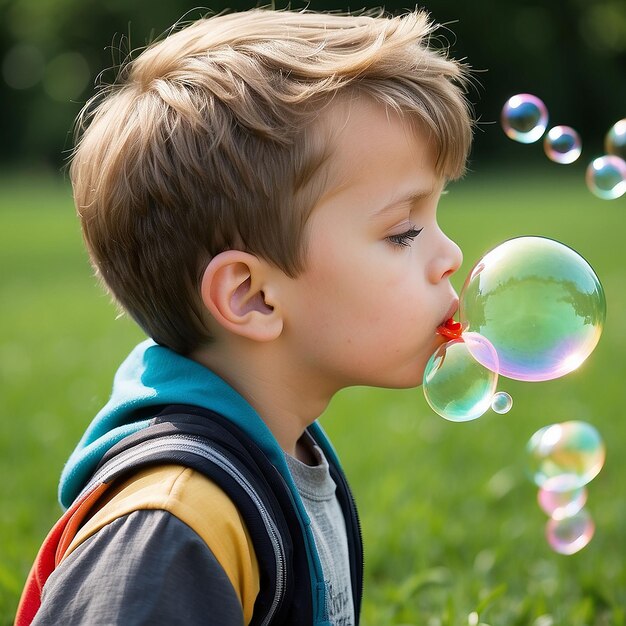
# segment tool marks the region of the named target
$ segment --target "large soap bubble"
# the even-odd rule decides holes
[[[588,263],[572,249],[554,240],[531,236],[508,240],[487,253],[474,267],[467,278],[460,297],[460,316],[463,327],[486,338],[497,351],[500,374],[513,379],[527,381],[542,381],[560,377],[572,371],[582,364],[598,343],[605,322],[606,308],[604,292],[598,278]],[[475,358],[482,362],[480,353],[475,353]],[[490,362],[483,362],[484,367],[490,367]]]
[[[527,445],[530,473],[534,482],[543,489],[554,492],[570,492],[588,484],[602,469],[605,459],[605,447],[599,432],[588,423],[580,421],[569,421],[544,427],[534,433]]]
[[[522,93],[512,96],[505,104],[501,113],[501,125],[506,135],[513,140],[526,144],[535,142],[540,139],[546,129],[548,121],[548,112],[544,103],[534,95]]]
[[[461,337],[452,340],[441,346],[431,357],[426,366],[423,379],[423,392],[428,403],[437,414],[451,421],[462,422],[476,419],[485,413],[490,407],[497,383],[497,354],[489,342],[476,333],[466,332]],[[476,353],[481,356],[481,362],[475,358]],[[481,363],[487,363],[490,367],[484,367]]]

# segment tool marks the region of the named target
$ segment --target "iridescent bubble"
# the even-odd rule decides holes
[[[513,140],[526,144],[533,143],[540,139],[546,129],[548,121],[548,112],[544,103],[534,95],[528,94],[518,94],[511,97],[504,105],[501,115],[501,125],[506,135]]]
[[[567,126],[555,126],[549,130],[544,139],[544,150],[547,157],[553,161],[560,164],[570,164],[577,160],[582,151],[582,145],[580,137],[576,130]]]
[[[626,161],[618,156],[612,155],[606,155],[595,159],[589,164],[586,173],[586,180],[587,186],[592,193],[600,198],[609,200],[621,197],[626,191]]]
[[[484,256],[474,267],[467,278],[460,297],[460,322],[470,331],[478,333],[488,339],[497,351],[501,375],[518,380],[539,381],[554,379],[567,374],[582,364],[596,346],[602,333],[606,312],[604,291],[594,271],[584,259],[570,248],[554,240],[538,237],[520,237],[502,243]],[[475,356],[480,362],[480,353]]]
[[[527,450],[529,457],[529,468],[532,479],[541,488],[554,492],[568,492],[586,485],[601,471],[605,460],[605,447],[601,437],[597,430],[589,424],[581,421],[569,421],[544,427],[533,434],[527,445]]]
[[[595,526],[588,512],[584,508],[574,515],[560,520],[554,519],[549,519],[546,525],[546,538],[551,547],[555,552],[566,555],[570,555],[579,551],[589,543],[593,536],[595,530]]]
[[[608,132],[605,138],[605,149],[608,154],[618,156],[625,160],[626,160],[626,118],[625,118],[615,123]]]
[[[426,399],[433,410],[442,417],[451,421],[460,422],[476,419],[488,410],[497,385],[497,355],[490,343],[478,334],[470,332],[441,346],[431,357],[426,366],[423,379],[423,391]],[[490,368],[483,367],[474,357],[474,353],[481,355],[482,361],[491,364]]]
[[[506,392],[498,392],[492,397],[491,407],[493,411],[499,414],[503,414],[507,413],[511,410],[513,403],[511,396]]]
[[[553,491],[543,488],[538,491],[538,504],[547,515],[556,520],[560,520],[577,514],[584,506],[587,500],[587,491],[585,487],[581,487],[567,491]]]

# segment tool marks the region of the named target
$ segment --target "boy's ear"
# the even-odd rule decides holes
[[[273,301],[271,279],[272,269],[266,262],[251,254],[235,250],[228,250],[217,255],[210,261],[204,272],[201,283],[201,296],[205,307],[221,326],[232,333],[257,341],[271,341],[281,334],[283,327],[283,321],[279,310]]]

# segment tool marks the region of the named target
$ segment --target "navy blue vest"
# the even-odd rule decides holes
[[[282,476],[265,454],[243,430],[222,416],[203,408],[185,405],[168,405],[156,416],[151,425],[124,439],[110,449],[102,459],[90,483],[99,482],[110,483],[148,466],[172,463],[192,468],[208,477],[224,490],[241,513],[254,546],[260,570],[260,592],[256,601],[251,625],[283,625],[322,626],[328,623],[325,608],[325,589],[312,589],[305,538],[292,495]],[[337,496],[346,521],[355,614],[358,625],[362,597],[363,573],[362,539],[356,507],[343,472],[329,457],[330,473],[337,486]],[[320,615],[324,621],[313,622],[313,615]],[[317,441],[315,430],[311,428],[310,435]]]

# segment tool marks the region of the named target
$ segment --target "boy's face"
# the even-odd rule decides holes
[[[443,340],[436,332],[437,327],[456,311],[458,299],[449,281],[462,262],[461,250],[439,228],[435,217],[443,183],[435,173],[435,156],[426,131],[414,128],[395,113],[373,103],[356,101],[348,105],[335,105],[329,117],[333,148],[327,167],[328,185],[308,220],[306,269],[295,279],[289,279],[285,293],[285,332],[295,349],[304,384],[332,392],[350,385],[409,387],[420,384],[426,361]]]

